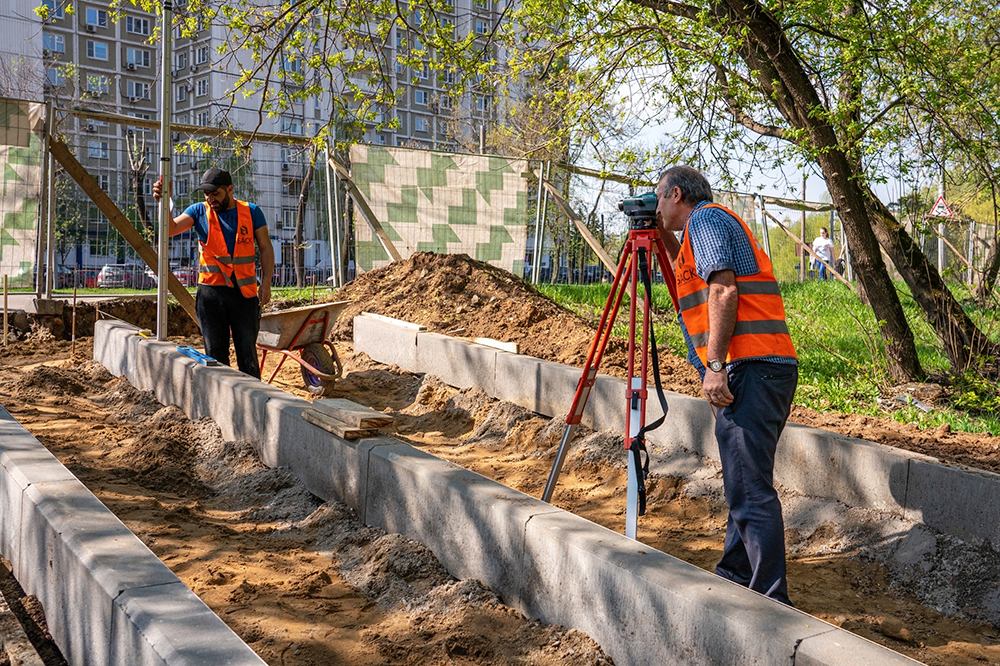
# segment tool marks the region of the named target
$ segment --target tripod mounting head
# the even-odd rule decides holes
[[[655,228],[655,224],[657,201],[657,196],[655,192],[649,192],[639,195],[625,198],[619,201],[618,208],[629,217],[631,230]]]

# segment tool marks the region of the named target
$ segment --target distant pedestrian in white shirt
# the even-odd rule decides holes
[[[827,265],[832,266],[833,262],[833,253],[834,243],[828,236],[828,231],[825,227],[820,229],[820,235],[812,243],[812,249],[821,260],[827,264],[819,262],[819,279],[822,280],[828,279],[828,270]]]

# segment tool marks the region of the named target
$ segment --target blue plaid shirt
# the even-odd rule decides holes
[[[711,201],[701,201],[692,211],[680,240],[684,242],[684,233],[689,233],[698,276],[706,283],[716,271],[729,270],[739,277],[758,274],[760,270],[753,247],[742,226],[737,219],[723,209],[715,207],[705,207]],[[688,350],[688,359],[703,377],[706,370],[696,352],[682,318],[678,316]],[[741,362],[754,360],[797,365],[796,359],[777,356],[741,359],[728,364],[729,370]]]

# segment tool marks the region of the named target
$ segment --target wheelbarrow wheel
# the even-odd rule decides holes
[[[301,352],[301,359],[323,373],[333,375],[337,374],[337,368],[329,352],[323,344],[313,343],[305,346]],[[301,373],[305,387],[312,395],[327,396],[332,393],[335,381],[322,378],[309,371],[305,366],[301,366]]]

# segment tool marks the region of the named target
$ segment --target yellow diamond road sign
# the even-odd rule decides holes
[[[929,214],[930,217],[936,217],[953,218],[954,214],[946,202],[942,194],[937,200],[933,208]]]

